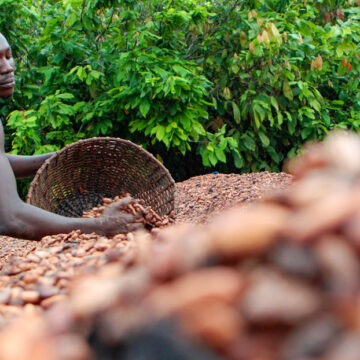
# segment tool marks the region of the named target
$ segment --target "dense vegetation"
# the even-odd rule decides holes
[[[15,153],[29,154],[53,151],[80,138],[96,136],[117,136],[130,139],[156,152],[161,158],[171,154],[174,168],[180,164],[184,155],[191,154],[192,164],[228,171],[236,167],[239,171],[280,170],[284,158],[294,155],[305,141],[321,138],[332,128],[360,129],[360,53],[359,48],[360,26],[360,1],[330,0],[315,1],[297,0],[213,0],[209,1],[187,0],[0,0],[0,30],[8,38],[17,60],[17,87],[14,99],[3,103],[0,112],[5,121],[8,149]]]

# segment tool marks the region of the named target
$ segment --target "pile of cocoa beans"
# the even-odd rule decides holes
[[[1,359],[70,359],[76,360],[103,358],[160,360],[164,359],[299,360],[355,360],[360,356],[360,137],[347,133],[334,133],[322,143],[308,146],[303,156],[288,163],[288,167],[298,178],[289,190],[276,194],[247,209],[234,209],[219,216],[211,223],[203,226],[182,224],[168,227],[154,233],[142,231],[132,236],[133,249],[125,248],[124,252],[132,252],[130,267],[120,258],[110,263],[105,262],[93,272],[89,271],[72,279],[67,285],[68,299],[54,304],[41,314],[29,309],[26,315],[0,330]]]
[[[144,207],[144,201],[136,199],[131,199],[131,202],[125,207],[124,212],[135,215],[137,214],[141,214],[140,222],[144,224],[147,229],[157,228],[161,228],[166,226],[174,222],[174,211],[171,211],[169,215],[164,215],[160,216],[149,206]],[[131,198],[130,194],[126,194],[123,196],[117,196],[113,199],[109,198],[103,198],[103,204],[83,213],[83,217],[88,218],[95,218],[103,215],[105,208],[120,201],[124,198]]]
[[[30,251],[24,256],[15,256],[9,259],[8,263],[0,271],[0,326],[16,316],[20,316],[26,311],[41,313],[55,303],[67,299],[68,284],[76,275],[93,273],[106,264],[114,262],[120,262],[124,268],[131,266],[135,262],[136,254],[136,247],[133,233],[123,234],[118,234],[112,237],[107,237],[95,234],[82,234],[79,230],[66,234],[61,234],[45,237]],[[134,214],[141,213],[140,221],[148,228],[155,231],[157,227],[161,228],[174,221],[173,214],[166,216],[160,216],[149,207],[144,207],[141,200],[132,199],[123,211]],[[105,208],[120,200],[120,196],[113,199],[103,198],[104,204],[84,213],[84,217],[97,217],[101,216]]]

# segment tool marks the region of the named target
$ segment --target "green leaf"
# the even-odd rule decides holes
[[[58,93],[57,98],[62,99],[73,99],[75,98],[73,94],[69,93],[61,93],[63,94],[59,94]]]
[[[336,54],[338,57],[342,57],[344,54],[344,52],[348,52],[350,49],[349,44],[344,41],[340,43],[336,48]]]
[[[218,160],[224,163],[226,163],[226,156],[224,151],[217,147],[215,149],[215,153]]]
[[[95,70],[92,70],[90,73],[90,74],[93,78],[98,79],[104,74],[100,72]]]
[[[227,140],[228,144],[230,145],[232,149],[236,149],[238,148],[238,144],[237,141],[233,138],[232,137],[228,137]]]
[[[292,115],[287,111],[285,111],[285,113],[287,117],[289,122],[292,122],[293,118],[292,120]]]
[[[148,100],[147,99],[143,99],[140,104],[140,111],[144,118],[145,118],[148,113],[150,109],[150,104]]]
[[[302,114],[303,114],[311,119],[315,119],[315,112],[312,108],[305,106],[303,106],[300,110],[299,108],[299,113]]]
[[[267,110],[263,109],[265,108],[263,107],[257,103],[255,103],[253,107],[254,114],[254,116],[256,112],[260,117],[260,121],[262,122],[264,121],[266,116]]]
[[[193,121],[192,126],[192,127],[195,131],[197,134],[202,135],[206,135],[206,132],[203,126],[197,121]]]
[[[238,65],[235,64],[231,66],[231,69],[234,74],[238,74],[239,70],[240,70]]]
[[[268,146],[266,149],[266,150],[269,154],[272,159],[275,163],[279,164],[283,157],[282,155],[271,146]]]
[[[234,163],[236,167],[236,168],[240,169],[244,167],[245,166],[245,162],[243,158],[240,153],[237,152],[233,154],[234,159]]]
[[[331,103],[334,105],[344,105],[344,101],[340,100],[333,100]]]
[[[313,128],[306,128],[301,131],[301,136],[303,140],[308,140],[310,136],[313,132]]]
[[[234,117],[235,122],[238,124],[240,123],[241,119],[240,111],[238,105],[233,101],[232,100],[232,105]]]
[[[202,162],[205,167],[211,166],[210,165],[210,163],[208,155],[209,155],[207,151],[202,151],[201,155],[202,157]]]
[[[327,113],[323,112],[322,113],[322,118],[324,122],[327,127],[330,127],[331,123],[331,119],[329,115]]]
[[[310,106],[314,108],[316,111],[320,113],[321,109],[321,105],[320,104],[317,100],[313,99],[312,98],[309,102]]]
[[[212,166],[216,166],[216,165],[218,162],[218,160],[215,154],[216,153],[210,153],[209,156],[209,160]]]
[[[66,19],[65,24],[70,27],[73,26],[78,19],[78,14],[76,14],[75,12],[73,13]]]
[[[293,93],[291,88],[287,79],[283,82],[283,93],[284,95],[288,100],[293,101]]]
[[[156,138],[160,141],[162,141],[166,133],[165,131],[165,127],[160,125],[158,125],[157,128],[156,134]]]
[[[274,96],[272,96],[270,97],[271,105],[277,110],[279,110],[279,107],[278,102]]]
[[[65,104],[61,104],[59,107],[58,112],[59,114],[68,115],[73,115],[76,111],[73,107]]]
[[[218,148],[223,151],[225,150],[227,146],[228,140],[227,138],[221,137],[220,141],[218,145]]]
[[[87,75],[87,74],[84,68],[82,67],[78,67],[77,74],[77,75],[81,81],[84,81],[86,79]]]
[[[261,141],[265,148],[266,147],[270,145],[270,141],[268,137],[261,131],[259,131],[258,134]]]
[[[173,68],[177,74],[178,73],[181,77],[186,77],[188,74],[192,74],[190,72],[183,67],[177,64],[173,66]]]
[[[296,123],[294,122],[287,122],[287,124],[288,130],[290,135],[293,135],[295,132],[296,127]]]
[[[242,139],[246,148],[251,151],[255,151],[256,149],[256,145],[253,139],[247,135],[246,135],[242,137]]]
[[[260,128],[261,124],[261,120],[259,114],[254,110],[253,114],[254,113],[255,128],[258,129]]]
[[[88,15],[84,15],[82,18],[83,24],[86,30],[91,30],[92,26],[91,25],[91,20]]]
[[[210,143],[206,146],[206,149],[210,152],[214,152],[214,150],[215,150],[213,145]]]
[[[225,99],[229,100],[233,97],[232,96],[230,89],[227,87],[225,87],[223,91],[223,95]]]

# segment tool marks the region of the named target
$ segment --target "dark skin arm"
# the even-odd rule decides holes
[[[104,217],[94,219],[76,218],[69,218],[57,215],[25,203],[18,196],[15,177],[8,158],[4,150],[4,137],[2,125],[0,121],[0,233],[7,235],[23,238],[32,239],[41,239],[43,236],[69,232],[78,229],[85,233],[95,232],[99,234],[108,235],[113,235],[119,233],[125,233],[135,230],[143,226],[140,224],[134,223],[136,219],[133,215],[127,214],[121,211],[130,199],[125,199],[121,204],[115,204],[107,209]]]
[[[6,154],[7,158],[10,163],[12,169],[16,178],[24,178],[34,176],[37,171],[41,166],[43,162],[53,155],[53,153],[48,153],[48,154],[29,156],[22,156],[18,155]]]

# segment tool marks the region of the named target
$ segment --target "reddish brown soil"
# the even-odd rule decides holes
[[[204,223],[213,215],[229,207],[240,204],[245,205],[260,199],[266,194],[272,191],[285,189],[290,185],[292,177],[289,174],[281,173],[258,172],[260,173],[241,174],[210,174],[191,178],[183,182],[177,184],[178,195],[176,221],[181,222]],[[0,236],[0,265],[5,264],[9,257],[16,255],[19,256],[24,256],[38,245],[38,241],[32,241],[12,238],[5,236]]]

